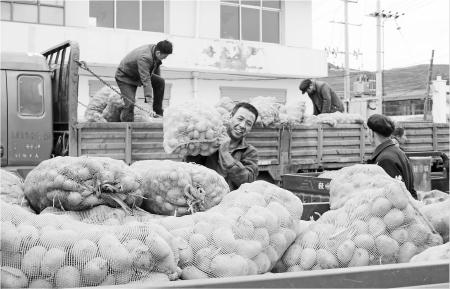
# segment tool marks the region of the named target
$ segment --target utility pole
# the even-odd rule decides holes
[[[396,19],[405,14],[406,13],[401,13],[396,12],[395,14],[390,11],[388,13],[381,9],[381,0],[377,0],[376,12],[369,14],[369,16],[376,17],[377,22],[376,27],[377,25],[377,33],[376,31],[377,39],[377,49],[376,54],[377,58],[376,65],[377,66],[376,71],[376,97],[380,105],[382,104],[383,88],[383,80],[384,58],[384,45],[383,41],[384,37],[383,38],[384,30],[384,20],[389,19]]]
[[[432,121],[432,98],[430,94],[430,89],[432,78],[433,65],[434,55],[434,50],[432,50],[432,54],[431,56],[430,63],[428,71],[427,87],[424,105],[424,120],[427,121]]]

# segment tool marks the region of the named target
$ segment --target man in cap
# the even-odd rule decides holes
[[[162,106],[165,87],[165,81],[160,75],[160,66],[165,58],[172,53],[173,48],[171,42],[164,40],[154,44],[149,44],[141,46],[131,51],[124,57],[116,71],[115,77],[123,98],[125,105],[121,113],[120,118],[122,122],[134,122],[134,106],[136,90],[138,86],[143,86],[145,101],[153,110],[150,116],[163,116],[163,111]]]
[[[314,110],[314,115],[325,113],[332,113],[337,111],[344,112],[344,107],[342,102],[336,94],[327,83],[313,80],[309,79],[304,79],[301,83],[299,87],[303,95],[306,91],[313,102]]]
[[[389,118],[379,114],[374,114],[368,118],[367,124],[373,133],[372,142],[376,148],[368,162],[371,164],[377,164],[385,170],[387,174],[394,178],[400,178],[404,182],[406,187],[413,197],[417,200],[417,194],[414,188],[414,180],[413,171],[409,160],[403,151],[398,147],[395,144],[392,140],[391,136],[395,129],[395,123]]]
[[[256,148],[246,142],[246,137],[250,132],[258,117],[258,110],[252,105],[246,102],[242,102],[235,105],[231,113],[231,117],[227,129],[229,139],[221,144],[218,150],[210,156],[187,156],[185,159],[186,162],[194,162],[214,170],[225,178],[231,190],[238,189],[241,184],[255,181],[258,175],[258,156]]]

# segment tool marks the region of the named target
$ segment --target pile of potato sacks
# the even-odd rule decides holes
[[[443,243],[442,239],[419,213],[412,199],[403,182],[382,174],[376,175],[377,168],[364,165],[356,165],[342,170],[330,183],[330,202],[333,209],[325,213],[317,220],[304,227],[292,246],[286,252],[277,266],[278,272],[312,270],[408,262],[412,257],[429,248]]]
[[[189,102],[181,104],[169,106],[165,111],[163,121],[164,140],[163,144],[165,152],[176,154],[183,156],[190,155],[194,156],[199,155],[207,156],[217,151],[222,141],[226,140],[228,137],[221,115],[213,106],[197,102]]]
[[[132,223],[120,226],[102,226],[88,224],[76,221],[68,216],[58,216],[47,213],[35,215],[16,206],[2,202],[2,225],[1,237],[2,263],[1,273],[2,279],[2,287],[70,288],[74,287],[104,285],[124,284],[135,281],[162,280],[168,281],[178,279],[181,271],[177,265],[178,259],[177,247],[169,233],[162,226],[139,223]]]

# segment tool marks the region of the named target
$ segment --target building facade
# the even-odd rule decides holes
[[[141,45],[167,39],[174,44],[174,53],[163,62],[162,73],[166,80],[166,103],[179,103],[192,97],[212,104],[227,95],[236,100],[245,100],[258,95],[276,97],[282,104],[302,97],[307,103],[307,109],[312,112],[312,106],[308,98],[299,93],[298,86],[301,78],[323,77],[327,75],[326,52],[312,49],[312,0],[271,1],[261,0],[170,0],[162,1],[148,0],[110,1],[40,0],[16,1],[1,0],[1,51],[39,52],[66,40],[77,41],[80,46],[80,58],[107,81],[114,83],[115,69],[125,54]],[[90,95],[103,85],[87,72],[80,70],[79,99],[79,114],[81,118]],[[138,90],[139,102],[143,91]]]

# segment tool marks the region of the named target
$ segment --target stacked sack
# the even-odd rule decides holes
[[[330,205],[336,209],[325,212],[316,222],[311,223],[297,238],[294,243],[286,252],[277,267],[278,271],[293,271],[312,270],[407,262],[415,255],[432,246],[442,244],[442,237],[437,234],[433,233],[432,229],[416,209],[410,195],[403,183],[386,175],[375,176],[371,174],[360,175],[356,178],[356,173],[364,172],[363,165],[357,165],[350,167],[344,168],[344,173],[332,180],[330,186]],[[332,194],[345,196],[347,201],[343,203],[339,202],[339,207],[333,204]],[[344,187],[342,182],[347,182],[348,175],[354,175],[352,186]],[[347,190],[337,194],[336,190]]]
[[[128,207],[139,206],[142,201],[142,193],[140,189],[140,178],[122,161],[104,157],[58,157],[43,161],[28,174],[25,180],[25,195],[29,201],[31,206],[37,213],[48,207],[55,207],[66,210],[82,210],[91,208],[98,205],[105,204],[114,207],[121,206],[125,208]]]
[[[231,98],[227,97],[221,97],[218,103],[216,103],[215,107],[217,110],[221,115],[223,122],[226,123],[229,121],[231,114],[232,111],[235,105],[235,103]]]
[[[23,207],[31,212],[35,212],[30,208],[28,201],[25,196],[23,189],[24,184],[22,178],[14,174],[3,169],[0,169],[0,199],[6,203],[15,204]]]
[[[160,224],[167,229],[175,236],[180,248],[179,252],[180,258],[179,265],[182,270],[181,279],[190,279],[213,278],[262,274],[270,271],[296,237],[296,229],[299,223],[303,209],[302,201],[290,192],[263,181],[257,181],[252,183],[244,184],[237,190],[231,192],[224,197],[220,204],[207,211],[181,217],[168,217],[160,220]]]
[[[74,220],[67,216],[56,216],[52,214],[46,214],[34,215],[17,206],[1,202],[2,212],[2,234],[1,238],[2,256],[2,264],[1,273],[2,287],[67,288],[89,286],[123,284],[140,280],[174,280],[178,278],[181,270],[177,267],[178,257],[178,252],[174,251],[170,235],[162,226],[137,223],[120,226],[101,226],[82,223]]]
[[[191,155],[195,156],[200,155],[208,156],[215,152],[219,147],[221,142],[228,138],[228,136],[220,114],[215,108],[198,102],[190,102],[182,104],[170,106],[165,110],[163,119],[164,141],[163,143],[166,153],[171,153],[178,154],[182,156]]]
[[[87,108],[85,112],[85,117],[88,122],[120,122],[120,115],[121,111],[124,106],[124,102],[121,96],[109,87],[104,86],[91,97]],[[118,87],[114,87],[115,91],[119,91]]]
[[[142,208],[147,211],[155,214],[180,216],[209,209],[218,204],[229,191],[229,187],[224,178],[214,171],[203,166],[192,163],[186,163],[167,160],[149,160],[145,161],[139,161],[132,164],[130,168],[142,178],[142,184],[141,189],[145,198],[143,202]]]
[[[279,123],[280,117],[280,110],[281,104],[277,103],[276,98],[272,97],[257,96],[257,97],[251,99],[250,102],[258,111],[258,118],[256,121],[256,123],[263,126],[267,126],[274,125]]]
[[[324,113],[317,115],[311,115],[305,116],[304,120],[304,124],[308,125],[321,124],[327,124],[331,126],[335,126],[338,124],[363,124],[364,120],[361,115],[357,114],[344,113],[338,112],[332,113]]]
[[[280,116],[279,114],[280,122],[281,124],[290,125],[297,125],[302,123],[303,121],[304,116],[306,108],[306,105],[304,101],[300,100],[296,100],[292,103],[281,106],[280,111]]]

